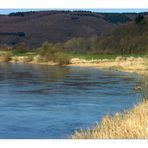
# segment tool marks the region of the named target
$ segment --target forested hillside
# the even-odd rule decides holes
[[[137,53],[137,54],[142,53],[147,53],[148,51],[148,17],[143,18],[145,17],[139,15],[135,20],[134,22],[124,25],[121,26],[114,30],[113,32],[106,36],[100,39],[98,45],[98,50],[106,52],[110,52],[126,54],[130,54]]]
[[[76,38],[81,37],[86,39],[94,36],[101,37],[109,33],[114,29],[122,24],[124,24],[133,21],[137,15],[136,13],[103,13],[99,13],[88,11],[40,11],[36,12],[30,11],[32,12],[22,12],[12,13],[8,15],[0,15],[0,45],[6,45],[13,46],[19,43],[25,43],[30,49],[40,47],[42,43],[46,41],[50,42],[55,43],[59,42],[62,43],[73,38]],[[147,15],[147,13],[144,14]]]

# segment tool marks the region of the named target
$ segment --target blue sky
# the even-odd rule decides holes
[[[81,10],[87,10],[95,12],[111,12],[116,13],[117,12],[121,13],[126,12],[137,12],[135,13],[142,12],[148,12],[148,9],[78,9]],[[8,14],[12,12],[17,12],[32,11],[47,10],[54,10],[52,9],[0,9],[0,14]],[[79,10],[77,9],[61,9],[64,10]],[[53,9],[56,10],[62,10],[60,9]]]

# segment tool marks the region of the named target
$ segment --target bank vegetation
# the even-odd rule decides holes
[[[148,101],[143,101],[132,109],[133,110],[123,113],[117,113],[113,116],[107,116],[103,118],[101,123],[99,123],[94,127],[91,129],[76,131],[75,132],[72,136],[73,139],[143,139],[148,138]]]

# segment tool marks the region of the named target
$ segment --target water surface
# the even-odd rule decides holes
[[[133,88],[137,83],[139,81],[136,75],[132,74],[111,71],[94,69],[94,68],[65,67],[36,65],[14,64],[1,64],[0,65],[0,138],[69,138],[72,133],[76,130],[83,128],[85,129],[90,127],[102,119],[103,116],[112,114],[118,111],[123,111],[128,109],[141,100],[140,93],[136,93]]]

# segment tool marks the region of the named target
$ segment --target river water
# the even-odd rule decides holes
[[[141,93],[135,92],[134,87],[138,83],[139,79],[137,75],[133,74],[104,70],[100,70],[93,68],[65,67],[38,65],[16,64],[1,64],[0,65],[0,138],[38,138],[44,139],[47,138],[70,138],[70,136],[75,130],[91,128],[96,122],[100,122],[105,115],[111,115],[117,112],[122,112],[125,110],[129,109],[140,101]]]

